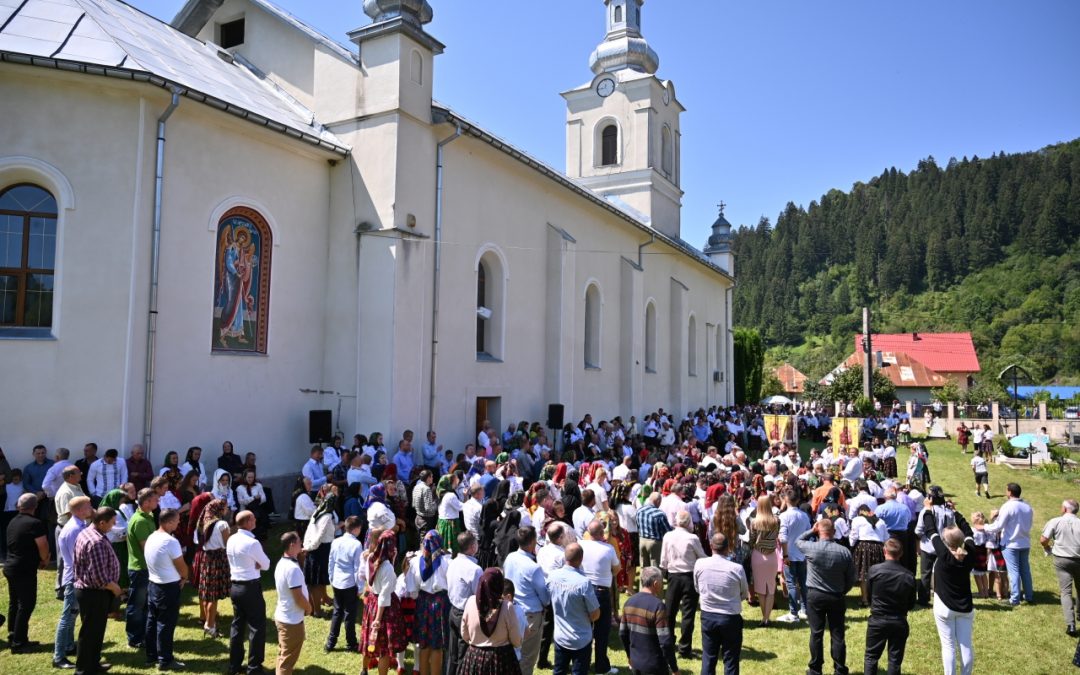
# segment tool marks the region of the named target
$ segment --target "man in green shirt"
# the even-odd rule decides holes
[[[128,564],[130,588],[126,613],[126,630],[129,646],[136,649],[142,647],[145,630],[145,616],[147,600],[148,572],[143,550],[147,539],[157,528],[153,514],[158,506],[158,495],[153,488],[145,488],[137,494],[138,509],[129,520],[127,532]]]

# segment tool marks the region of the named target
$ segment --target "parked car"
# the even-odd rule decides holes
[[[1071,406],[1066,408],[1065,407],[1064,416],[1065,419],[1080,419],[1080,407],[1076,406]]]

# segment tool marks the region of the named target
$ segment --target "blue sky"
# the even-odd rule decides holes
[[[1080,2],[1071,0],[914,0],[891,2],[867,0],[649,0],[643,8],[643,32],[661,58],[659,77],[673,80],[686,111],[682,118],[683,238],[702,246],[721,199],[727,203],[727,215],[733,224],[755,224],[762,215],[774,220],[788,201],[805,205],[831,188],[847,189],[891,166],[906,171],[930,154],[943,164],[951,157],[1025,151],[1080,137]],[[440,101],[557,168],[565,167],[565,106],[558,93],[589,80],[588,56],[604,34],[603,0],[430,0],[436,16],[428,31],[448,46],[436,63],[435,95]],[[341,42],[348,30],[368,23],[360,0],[275,0],[278,5]],[[183,0],[129,0],[132,4],[167,21]]]

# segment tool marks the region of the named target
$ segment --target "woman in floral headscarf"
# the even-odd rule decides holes
[[[202,548],[200,563],[198,590],[201,615],[205,617],[203,629],[205,635],[214,638],[221,637],[217,628],[218,602],[229,596],[230,580],[230,570],[226,550],[227,542],[231,532],[226,518],[229,513],[227,503],[221,499],[214,499],[202,510],[195,535]]]
[[[619,588],[626,590],[632,590],[636,577],[637,568],[640,563],[639,540],[636,518],[637,506],[631,496],[635,481],[629,479],[614,485],[610,497],[610,504],[617,517],[623,546],[626,551],[621,561],[622,567],[619,574]]]
[[[436,530],[429,530],[424,537],[421,551],[410,554],[404,576],[406,594],[417,597],[416,608],[417,642],[419,646],[419,675],[441,675],[444,652],[448,645],[449,626],[448,615],[450,607],[447,594],[447,570],[452,557],[444,548],[444,541]]]
[[[456,490],[459,480],[455,474],[448,474],[441,477],[436,488],[436,498],[438,502],[438,518],[436,529],[443,542],[448,542],[453,553],[457,554],[457,536],[462,531],[461,518],[461,513],[464,507],[457,495]]]
[[[368,585],[365,590],[363,625],[360,648],[367,670],[378,668],[379,675],[387,675],[391,660],[407,647],[407,634],[401,619],[401,603],[395,592],[396,578],[394,562],[397,556],[397,535],[392,529],[381,533],[368,559],[367,572]]]

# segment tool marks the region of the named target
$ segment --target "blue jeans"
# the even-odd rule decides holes
[[[598,673],[607,673],[611,668],[608,653],[608,647],[612,622],[612,602],[610,589],[592,585],[599,604],[600,616],[593,625],[593,633],[595,652],[594,662],[595,666],[594,670]]]
[[[126,632],[129,645],[141,645],[144,640],[146,623],[145,619],[147,600],[148,571],[141,571],[129,570],[129,581],[130,585],[126,611]]]
[[[799,561],[789,560],[784,567],[784,576],[789,598],[789,612],[796,616],[801,608],[805,608],[807,569],[807,564],[805,560]]]
[[[149,583],[146,619],[145,646],[147,662],[156,662],[160,664],[167,664],[173,662],[173,640],[180,609],[180,582],[165,584]]]
[[[54,661],[58,661],[67,657],[67,653],[76,646],[75,633],[75,625],[79,610],[79,606],[74,586],[72,582],[63,587],[64,600],[55,635]]]
[[[701,675],[714,675],[719,658],[723,659],[725,675],[738,675],[740,671],[740,657],[743,639],[743,620],[741,615],[731,615],[706,612],[702,612],[701,618],[702,632],[702,662]]]
[[[591,645],[578,650],[572,650],[562,647],[555,643],[555,650],[553,666],[553,675],[588,675],[590,667]]]
[[[1034,601],[1033,586],[1029,559],[1030,549],[1023,549],[1005,548],[1002,552],[1005,559],[1010,585],[1010,603],[1016,605],[1021,601],[1021,582],[1023,587],[1024,599],[1029,603]]]

